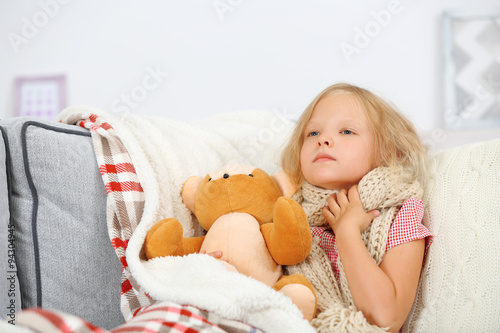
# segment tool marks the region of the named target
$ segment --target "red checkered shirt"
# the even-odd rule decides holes
[[[411,241],[426,238],[426,252],[432,241],[433,237],[428,229],[422,224],[422,220],[424,213],[424,206],[422,201],[417,198],[410,198],[403,205],[397,215],[390,229],[387,242],[386,251],[398,245]],[[340,273],[337,261],[338,257],[338,253],[336,245],[335,237],[331,229],[324,227],[311,227],[311,232],[313,237],[318,236],[320,241],[319,245],[326,253],[331,262],[332,269],[338,281]]]

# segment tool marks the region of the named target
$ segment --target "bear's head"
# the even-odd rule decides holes
[[[272,222],[274,205],[278,198],[283,195],[284,187],[280,178],[274,178],[261,169],[246,165],[230,165],[209,174],[204,177],[191,177],[185,182],[182,192],[183,202],[196,216],[200,224],[205,230],[209,229],[216,219],[225,214],[234,212],[247,213],[251,215],[261,224]]]

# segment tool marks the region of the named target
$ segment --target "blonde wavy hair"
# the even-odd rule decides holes
[[[300,154],[304,139],[304,129],[311,117],[318,102],[325,97],[338,93],[347,93],[352,95],[364,109],[370,126],[375,138],[375,160],[374,167],[387,166],[402,166],[411,170],[416,178],[422,180],[426,175],[427,149],[419,137],[412,123],[399,112],[396,107],[368,90],[346,83],[338,83],[326,88],[311,102],[300,117],[294,130],[282,153],[281,160],[282,168],[298,187],[305,181],[300,166]]]

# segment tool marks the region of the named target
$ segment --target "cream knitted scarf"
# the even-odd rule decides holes
[[[340,258],[338,260],[340,271],[340,280],[338,284],[335,278],[329,260],[325,253],[317,244],[317,239],[315,239],[310,255],[302,262],[296,265],[287,267],[288,274],[302,273],[311,281],[316,291],[318,302],[318,314],[311,323],[319,332],[385,332],[385,330],[369,324],[361,312],[356,310]],[[409,171],[400,167],[380,167],[374,169],[362,178],[358,185],[358,189],[365,211],[377,209],[381,212],[380,216],[374,219],[368,227],[362,234],[362,238],[367,249],[374,261],[379,265],[385,253],[389,231],[394,219],[404,202],[411,197],[421,198],[423,193],[422,187]],[[328,225],[321,212],[322,207],[326,205],[328,197],[336,191],[326,190],[305,182],[293,198],[301,204],[308,217],[311,226],[323,226]]]

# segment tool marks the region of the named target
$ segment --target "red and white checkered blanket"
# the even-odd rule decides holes
[[[177,122],[166,119],[141,117],[133,114],[114,115],[86,107],[71,107],[60,114],[60,121],[88,129],[91,133],[95,154],[107,192],[107,225],[112,244],[123,266],[121,290],[121,310],[126,323],[111,332],[213,332],[224,331],[233,332],[286,331],[308,332],[312,329],[289,299],[257,281],[237,273],[226,271],[213,257],[196,254],[181,258],[157,258],[147,261],[143,254],[142,247],[146,233],[155,222],[167,217],[176,217],[183,225],[186,236],[199,235],[202,231],[190,212],[183,204],[180,193],[184,180],[193,175],[202,175],[225,164],[237,162],[256,165],[269,172],[277,172],[274,156],[293,125],[287,120],[272,113],[252,112],[221,116],[199,122]],[[66,331],[97,332],[106,331],[69,314],[41,309],[29,309],[19,313],[16,324],[34,329],[39,332]],[[189,285],[198,278],[199,285]]]
[[[15,332],[15,328],[26,328],[38,333],[53,333],[57,332],[72,333],[119,333],[123,332],[132,333],[157,333],[188,332],[192,333],[201,332],[253,332],[257,333],[261,331],[247,324],[232,320],[228,320],[213,313],[193,307],[165,301],[142,307],[138,309],[132,318],[122,325],[111,330],[107,330],[96,326],[79,317],[74,316],[67,313],[39,308],[31,308],[24,310],[17,315],[15,327],[5,325],[0,327],[1,332]]]

